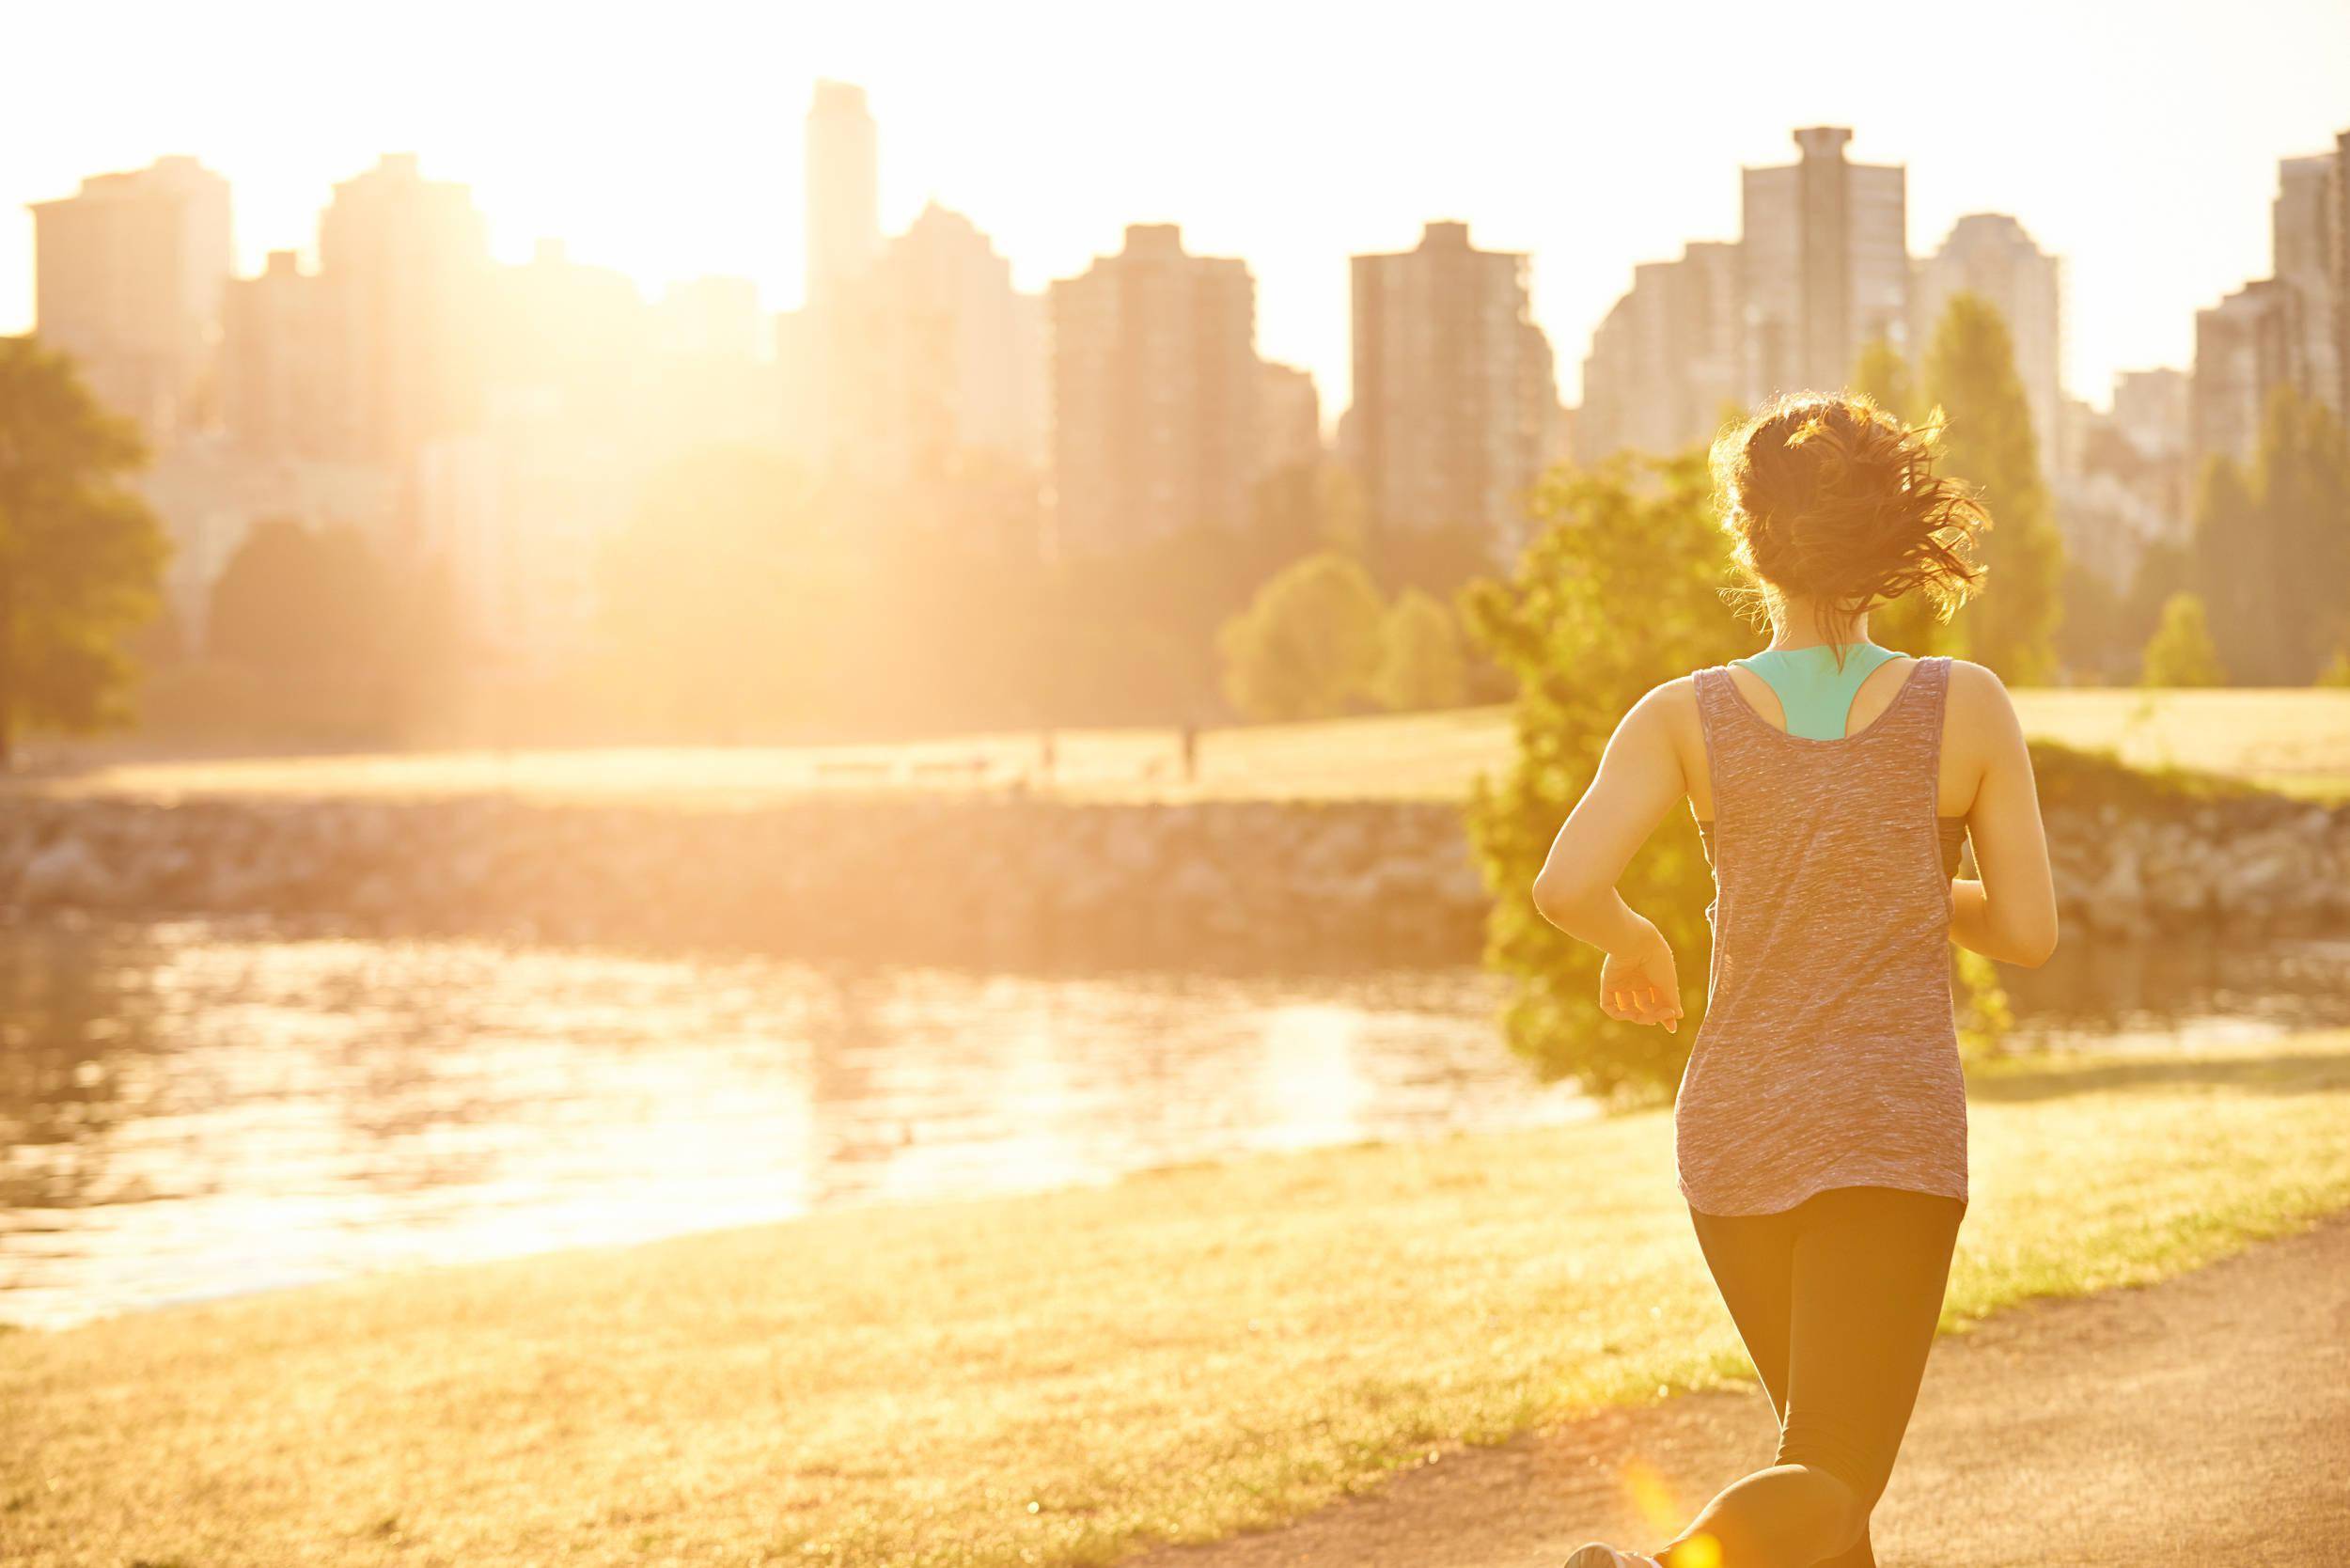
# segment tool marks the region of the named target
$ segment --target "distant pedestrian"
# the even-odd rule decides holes
[[[1181,737],[1183,774],[1186,783],[1197,782],[1197,762],[1198,732],[1196,725],[1187,722],[1182,727]]]
[[[1945,619],[1979,588],[1973,540],[1989,519],[1968,490],[1935,473],[1932,439],[1857,398],[1808,395],[1779,399],[1716,444],[1713,460],[1734,555],[1772,623],[1766,650],[1654,687],[1619,723],[1592,783],[1559,830],[1532,892],[1540,912],[1565,932],[1606,949],[1599,1005],[1611,1019],[1675,1030],[1683,1011],[1675,955],[1655,925],[1628,907],[1616,887],[1627,864],[1668,812],[1686,800],[1716,877],[1706,1011],[1674,1102],[1676,1176],[1698,1242],[1780,1422],[1775,1463],[1730,1485],[1653,1554],[1587,1544],[1567,1568],[1872,1568],[1869,1524],[1914,1409],[1968,1198],[1967,1112],[1950,989],[1950,941],[2008,964],[2039,965],[2058,941],[2052,878],[2030,761],[2010,696],[1990,669],[1946,656],[1913,658],[1868,640],[1868,610],[1919,591]],[[1981,880],[1955,881],[1969,835]]]
[[[1040,753],[1041,772],[1043,781],[1050,783],[1054,779],[1056,768],[1056,739],[1054,731],[1048,729],[1042,733]]]

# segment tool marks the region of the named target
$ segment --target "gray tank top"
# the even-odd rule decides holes
[[[1838,741],[1794,736],[1773,726],[1748,704],[1724,666],[1694,674],[1715,810],[1706,843],[1716,876],[1707,1010],[1677,1091],[1673,1117],[1678,1184],[1689,1206],[1716,1215],[1783,1212],[1826,1187],[1877,1184],[1967,1200],[1967,1119],[1950,985],[1948,825],[1937,818],[1939,760],[1950,660],[1921,658],[1883,713]]]

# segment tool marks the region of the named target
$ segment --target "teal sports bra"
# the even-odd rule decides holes
[[[1845,737],[1847,714],[1859,686],[1873,670],[1902,654],[1871,642],[1842,644],[1845,652],[1841,670],[1837,666],[1834,644],[1766,651],[1729,662],[1751,670],[1773,689],[1783,710],[1787,733],[1809,739],[1836,741]]]

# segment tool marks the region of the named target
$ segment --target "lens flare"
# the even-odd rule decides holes
[[[1625,1463],[1622,1478],[1632,1500],[1648,1529],[1661,1537],[1668,1537],[1678,1529],[1681,1517],[1670,1490],[1658,1471],[1642,1460],[1636,1458]]]

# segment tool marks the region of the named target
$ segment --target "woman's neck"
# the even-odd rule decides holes
[[[1868,619],[1866,613],[1846,621],[1826,624],[1819,615],[1795,608],[1773,619],[1773,636],[1765,651],[1791,651],[1809,647],[1861,644],[1869,641]]]

